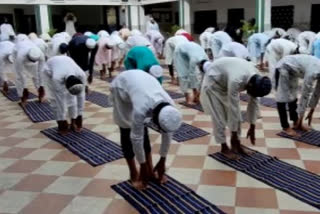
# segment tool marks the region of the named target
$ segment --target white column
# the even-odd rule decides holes
[[[48,32],[50,29],[50,16],[49,12],[48,5],[39,5],[39,19],[40,17],[39,25],[40,29],[38,29],[38,32],[42,34],[43,33],[48,33]]]
[[[130,6],[130,17],[129,17],[131,21],[131,29],[139,29],[139,9],[138,7],[140,6]]]
[[[272,26],[271,25],[271,14],[272,0],[265,0],[264,15],[264,31],[271,30]]]
[[[143,6],[138,6],[139,8],[139,27],[141,31],[142,32],[146,32],[146,22],[145,11]]]
[[[187,32],[191,33],[191,17],[190,19],[191,15],[190,0],[185,0],[183,1],[184,7],[184,28]]]

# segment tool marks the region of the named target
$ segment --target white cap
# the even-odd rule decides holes
[[[38,38],[37,34],[33,32],[28,35],[28,36],[30,40],[34,40]]]
[[[41,55],[41,50],[38,48],[31,48],[28,53],[28,58],[33,61],[38,61],[40,59]]]
[[[108,32],[104,30],[100,30],[98,33],[98,35],[100,38],[109,37],[110,36]]]
[[[206,73],[208,70],[211,64],[211,62],[210,61],[206,61],[203,65],[203,71]]]
[[[169,105],[170,106],[166,106],[160,111],[159,116],[159,124],[164,131],[167,132],[174,132],[181,126],[182,120],[182,116],[180,112],[175,108],[174,107]]]
[[[149,69],[149,73],[153,76],[157,78],[162,77],[163,75],[163,70],[161,66],[159,65],[154,65]]]
[[[20,42],[21,41],[29,40],[28,36],[24,34],[18,34],[16,38],[16,41]]]
[[[84,89],[84,84],[78,84],[74,85],[67,90],[71,93],[69,94],[76,95],[77,95],[81,93]]]
[[[86,47],[90,49],[94,49],[96,45],[96,43],[94,39],[88,38],[90,39],[87,39],[86,43]]]
[[[88,31],[84,33],[84,35],[90,37],[93,33]]]

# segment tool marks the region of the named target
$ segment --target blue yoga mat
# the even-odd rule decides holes
[[[282,161],[274,157],[269,156],[253,150],[251,150],[255,152],[251,156],[243,155],[240,160],[231,160],[227,158],[221,153],[216,153],[208,155],[220,162],[227,165],[252,177],[268,185],[285,192],[291,196],[296,198],[299,200],[317,208],[320,209],[320,176],[314,174],[302,169]]]
[[[308,132],[298,131],[296,132],[301,135],[299,137],[295,137],[288,135],[284,132],[281,132],[277,134],[279,136],[291,139],[297,141],[305,143],[316,146],[320,146],[320,132],[315,130],[312,130]]]
[[[188,124],[184,123],[182,123],[182,124],[178,130],[174,133],[172,139],[178,142],[183,142],[188,141],[193,139],[202,137],[208,135],[209,135],[209,133],[203,130]],[[152,129],[158,132],[160,132],[160,131],[153,123],[149,123],[147,126]]]
[[[102,93],[94,91],[90,91],[89,94],[86,94],[86,100],[91,102],[97,105],[105,108],[112,107],[111,103],[109,101],[108,96]]]
[[[11,101],[16,102],[21,100],[21,99],[18,95],[16,88],[9,88],[9,90],[7,94],[8,95],[4,95]],[[37,96],[30,92],[29,91],[29,95],[28,99],[33,99],[37,98]]]
[[[111,188],[119,194],[133,206],[138,212],[142,214],[153,213],[165,213],[172,214],[181,213],[192,214],[197,213],[224,214],[224,212],[211,203],[195,193],[194,191],[170,177],[168,177],[168,182],[162,185],[157,184],[152,182],[149,183],[149,187],[145,190],[140,191],[136,189],[132,186],[130,182],[126,181],[116,185],[112,185]]]
[[[56,141],[64,146],[73,153],[93,166],[97,166],[123,158],[123,155],[121,147],[115,143],[107,139],[100,135],[89,130],[84,128],[81,133],[71,132],[67,135],[63,136],[58,133],[57,128],[50,128],[45,130],[41,131],[44,135],[53,140]]]
[[[54,120],[55,119],[53,113],[52,108],[51,108],[49,103],[48,102],[40,103],[37,101],[30,101],[32,102],[27,102],[27,103],[24,108],[21,106],[25,112],[32,122],[36,123]]]

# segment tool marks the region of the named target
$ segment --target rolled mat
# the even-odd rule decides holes
[[[209,156],[222,163],[227,165],[252,177],[266,184],[284,192],[285,192],[291,196],[320,210],[320,176],[317,175],[287,163],[280,160],[275,157],[268,156],[257,151],[251,150],[251,151],[255,152],[251,155],[244,155],[238,160],[231,160],[227,158],[221,153],[216,153],[209,155]]]
[[[28,117],[29,117],[32,122],[36,123],[54,120],[55,119],[53,113],[52,109],[49,103],[47,102],[40,103],[37,101],[29,101],[31,102],[27,102],[25,106],[20,105]]]
[[[109,100],[108,96],[102,93],[94,91],[90,91],[89,94],[86,94],[86,100],[93,103],[97,105],[105,108],[112,107],[112,105],[109,101]]]
[[[52,140],[56,141],[64,146],[73,153],[93,166],[97,166],[123,158],[123,154],[120,146],[113,142],[96,133],[84,128],[80,133],[75,132],[71,132],[65,136],[60,135],[57,128],[51,128],[40,131],[46,136]]]
[[[197,213],[224,214],[224,212],[200,196],[195,193],[194,191],[170,177],[168,177],[168,180],[165,184],[161,185],[151,182],[150,181],[149,186],[147,189],[140,191],[134,188],[128,181],[117,184],[110,187],[119,194],[133,206],[138,212],[143,214],[152,213],[166,213],[170,214],[183,213],[192,214]]]
[[[202,137],[208,135],[209,135],[209,133],[203,130],[188,124],[184,123],[182,123],[182,124],[178,130],[174,133],[172,139],[178,142],[183,142],[188,141],[193,139]],[[160,132],[159,128],[153,123],[148,123],[148,127],[158,132]]]
[[[312,130],[308,132],[300,131],[295,131],[301,136],[294,137],[289,135],[284,132],[281,132],[277,134],[277,135],[282,137],[291,139],[297,141],[312,145],[316,146],[320,146],[320,132],[315,130]]]

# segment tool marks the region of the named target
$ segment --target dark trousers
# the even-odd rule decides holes
[[[173,64],[169,65],[168,64],[169,72],[170,76],[173,77],[174,77],[174,69]]]
[[[288,121],[287,110],[286,105],[287,103],[277,103],[277,109],[279,114],[280,120],[281,125],[283,129],[289,128],[290,126]],[[297,98],[295,101],[288,103],[290,120],[294,122],[296,122],[298,119],[298,115],[296,109],[297,111]]]
[[[133,149],[131,140],[130,135],[131,129],[127,129],[123,128],[120,127],[120,138],[122,150],[125,158],[128,159],[133,159],[135,155]],[[145,154],[147,154],[151,152],[150,140],[149,138],[148,131],[148,130],[145,126],[144,133],[144,148]]]

